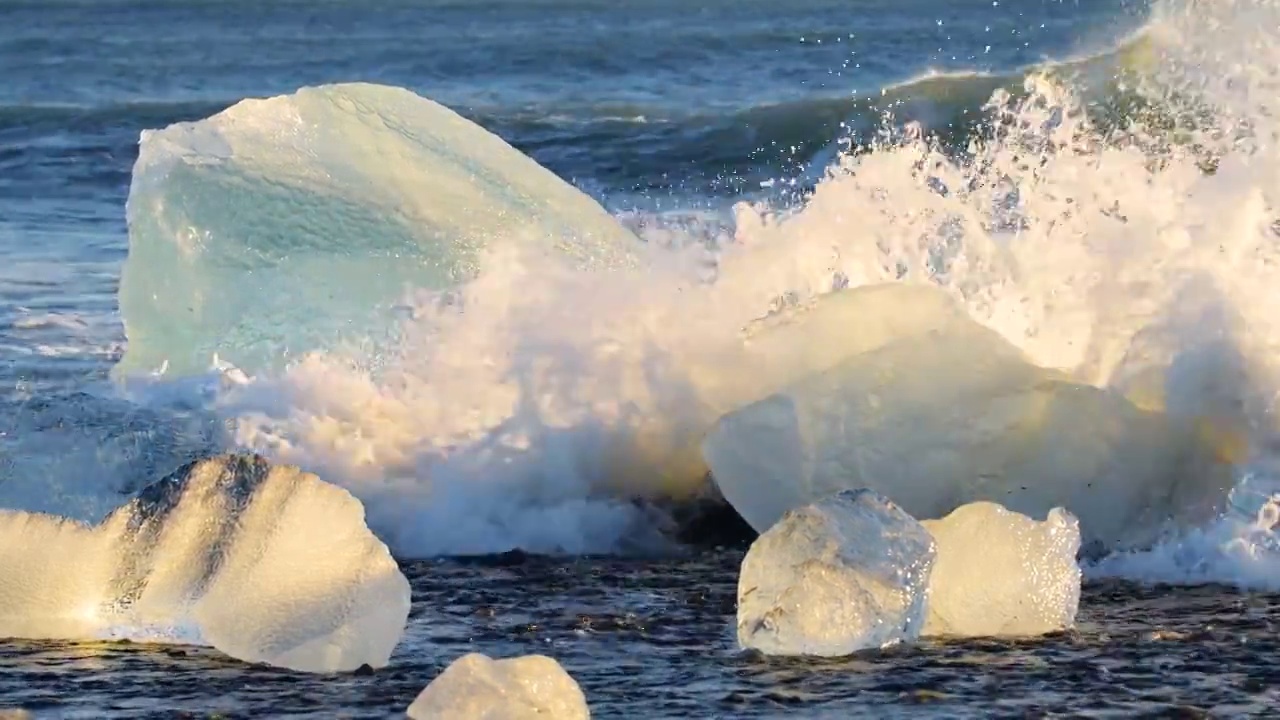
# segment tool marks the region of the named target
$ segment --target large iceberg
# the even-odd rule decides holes
[[[1025,515],[1043,516],[1055,507],[1065,507],[1079,518],[1085,540],[1113,547],[1151,543],[1169,519],[1198,519],[1213,512],[1231,484],[1231,471],[1193,429],[1160,413],[1139,409],[1119,394],[1074,382],[1059,372],[1033,365],[1002,337],[938,300],[939,292],[922,286],[906,292],[872,287],[845,291],[820,300],[816,308],[780,324],[783,330],[813,343],[829,344],[802,328],[814,314],[880,318],[860,340],[832,336],[829,348],[798,347],[793,354],[818,357],[814,373],[720,418],[702,442],[703,456],[721,493],[758,532],[766,530],[788,510],[845,489],[867,487],[885,494],[915,517],[940,517],[966,503],[988,499]],[[863,334],[852,323],[843,334]]]
[[[737,634],[739,645],[773,655],[841,656],[918,637],[924,627],[928,581],[936,552],[933,538],[919,522],[876,492],[847,490],[785,513],[778,523],[757,538],[742,562],[738,587]]]
[[[937,554],[929,580],[928,612],[923,634],[929,636],[1035,636],[1068,628],[1074,625],[1081,592],[1081,570],[1076,561],[1081,542],[1079,524],[1075,517],[1058,507],[1050,511],[1043,522],[1012,512],[996,503],[978,502],[962,506],[941,519],[921,521],[935,540]]]
[[[225,455],[192,463],[150,486],[95,527],[45,514],[0,511],[0,637],[79,639],[133,639],[208,644],[233,657],[302,671],[327,672],[385,666],[405,629],[410,604],[410,586],[387,549],[366,527],[362,504],[345,491],[295,467],[274,466],[254,455]]]
[[[407,716],[413,720],[442,720],[446,718],[481,720],[588,720],[590,715],[584,694],[576,682],[554,659],[541,655],[534,655],[495,660],[478,653],[469,653],[456,660],[422,691],[407,710]]]
[[[481,251],[500,244],[559,254],[578,267],[628,263],[635,237],[595,202],[494,135],[443,106],[401,88],[357,83],[304,88],[289,96],[245,100],[208,119],[143,132],[128,199],[129,251],[118,296],[129,346],[115,372],[188,374],[207,370],[214,356],[250,372],[279,365],[313,350],[369,341],[392,327],[391,318],[407,289],[443,290],[475,276]]]

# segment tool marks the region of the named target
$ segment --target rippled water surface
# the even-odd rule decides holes
[[[390,718],[399,716],[425,684],[455,658],[472,650],[494,655],[541,653],[557,658],[582,685],[595,718],[1178,717],[1266,717],[1280,700],[1280,673],[1273,660],[1280,651],[1280,594],[1242,594],[1220,586],[1172,587],[1106,582],[1086,586],[1077,630],[1036,641],[971,640],[896,648],[835,660],[770,659],[737,651],[732,634],[738,551],[719,551],[691,560],[497,558],[410,564],[406,568],[415,593],[407,635],[390,666],[370,676],[322,677],[243,665],[208,649],[116,644],[0,642],[0,698],[49,718],[292,717]]]

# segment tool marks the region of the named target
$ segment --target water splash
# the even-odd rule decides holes
[[[1188,530],[1148,551],[1117,554],[1104,558],[1086,568],[1086,576],[1095,578],[1116,577],[1174,584],[1223,583],[1248,588],[1275,590],[1280,588],[1280,481],[1275,476],[1265,477],[1248,471],[1230,494],[1228,508],[1218,520],[1203,527]]]
[[[640,269],[582,272],[493,244],[475,281],[450,291],[406,296],[400,345],[391,355],[352,351],[303,358],[281,375],[222,383],[209,392],[211,408],[230,425],[234,443],[309,468],[353,490],[369,505],[371,524],[399,551],[414,554],[530,549],[579,551],[615,549],[653,530],[653,516],[628,498],[695,495],[704,483],[695,449],[699,428],[774,379],[804,371],[839,334],[816,334],[764,358],[743,356],[743,328],[838,288],[886,281],[936,284],[1039,364],[1062,369],[1081,381],[1115,389],[1141,406],[1162,409],[1210,436],[1224,461],[1250,468],[1275,436],[1277,303],[1280,274],[1275,203],[1280,179],[1272,111],[1280,62],[1276,2],[1162,3],[1146,31],[1151,54],[1137,89],[1148,103],[1125,124],[1103,127],[1090,118],[1088,102],[1064,72],[1032,74],[1017,95],[998,89],[984,108],[986,127],[961,153],[909,128],[839,156],[799,206],[744,203],[734,208],[728,233],[641,228],[651,241]],[[1169,542],[1202,549],[1240,538],[1267,553],[1269,526],[1230,524],[1227,509],[1220,520]],[[1242,489],[1255,483],[1242,468]]]

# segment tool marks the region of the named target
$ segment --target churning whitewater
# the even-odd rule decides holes
[[[707,490],[702,440],[722,416],[781,392],[870,348],[863,329],[891,344],[910,335],[893,315],[812,322],[810,310],[831,294],[885,284],[928,285],[1039,371],[1126,404],[1124,412],[1157,416],[1205,451],[1204,478],[1214,493],[1152,519],[1147,543],[1095,565],[1092,572],[1276,586],[1274,464],[1278,264],[1276,123],[1270,111],[1280,50],[1264,32],[1280,18],[1272,3],[1222,1],[1161,3],[1138,39],[1090,61],[1032,70],[1012,90],[984,79],[981,131],[960,147],[942,141],[947,128],[917,122],[821,152],[822,178],[798,196],[763,195],[720,218],[714,212],[608,216],[592,201],[494,137],[407,91],[362,85],[304,89],[295,96],[245,102],[212,119],[145,135],[129,198],[130,250],[120,296],[129,347],[117,375],[133,400],[213,414],[222,435],[209,440],[296,464],[348,489],[368,507],[370,527],[399,554],[416,556],[504,551],[614,552],[658,542],[663,519],[642,500],[691,498]],[[1117,472],[1092,493],[1117,497],[1178,497],[1166,476]],[[883,452],[911,455],[932,442],[903,428],[901,435],[881,434]],[[1059,475],[1051,443],[1021,470],[1031,484]],[[975,404],[947,410],[961,423],[983,424],[992,398],[959,394]],[[465,172],[484,179],[469,197],[441,194],[446,181]],[[462,233],[457,218],[469,203],[494,221]],[[938,499],[955,494],[942,477],[915,479]],[[984,448],[946,437],[952,457],[970,458]],[[1093,76],[1101,66],[1117,79],[1099,102]],[[1089,428],[1099,420],[1083,412],[1051,427]],[[927,379],[940,393],[953,380],[935,368]],[[1047,422],[1019,409],[1018,427]]]

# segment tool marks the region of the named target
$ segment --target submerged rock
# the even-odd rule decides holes
[[[0,637],[67,639],[129,639],[208,644],[237,659],[314,672],[349,671],[364,665],[385,667],[406,626],[411,588],[387,549],[366,527],[362,504],[346,491],[292,466],[274,466],[256,455],[224,455],[193,462],[153,485],[93,527],[49,515],[0,510]]]
[[[723,547],[746,548],[759,534],[741,517],[733,506],[724,500],[699,500],[680,507],[675,519],[677,527],[675,538],[679,543],[695,547]]]
[[[738,586],[737,634],[739,645],[773,655],[839,656],[916,638],[924,627],[928,577],[935,558],[934,540],[925,528],[893,503],[871,490],[845,491],[789,512],[754,542],[743,561]]]
[[[1060,507],[1050,511],[1045,521],[1037,521],[988,501],[963,505],[942,519],[921,521],[936,541],[937,554],[929,580],[928,613],[923,635],[970,636],[1036,636],[1073,627],[1081,594],[1081,571],[1076,559],[1081,544],[1078,519]]]
[[[479,653],[470,653],[456,660],[422,691],[407,710],[408,717],[414,720],[588,720],[590,715],[584,694],[576,682],[554,659],[540,655],[495,660]]]
[[[709,475],[696,493],[690,497],[677,499],[667,498],[647,502],[660,516],[659,527],[664,536],[679,545],[695,548],[720,548],[729,547],[746,549],[759,534],[722,495]]]

